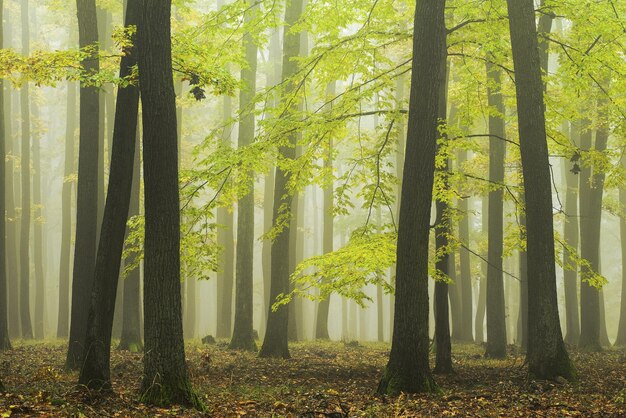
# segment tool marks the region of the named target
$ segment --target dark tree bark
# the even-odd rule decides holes
[[[563,264],[571,267],[564,270],[564,282],[566,325],[566,334],[564,340],[567,344],[577,345],[580,335],[580,324],[578,304],[577,279],[577,268],[572,256],[566,248],[563,252]],[[577,252],[579,245],[578,195],[578,179],[577,175],[573,173],[564,165],[563,173],[566,180],[565,213],[567,217],[564,223],[564,242]],[[578,144],[578,139],[573,142]]]
[[[489,191],[488,258],[486,292],[487,344],[485,356],[492,358],[506,358],[507,335],[505,313],[505,305],[502,266],[503,244],[503,189]],[[504,183],[504,166],[506,151],[505,142],[498,138],[505,138],[504,105],[501,89],[500,72],[494,65],[487,64],[487,71],[490,82],[488,89],[488,99],[489,105],[499,112],[500,116],[489,115],[489,133],[494,136],[490,137],[489,153],[490,157],[489,172],[490,181],[497,183]]]
[[[445,0],[426,1],[420,0],[416,4],[413,43],[413,67],[409,111],[409,123],[402,187],[398,233],[396,276],[395,311],[392,345],[389,360],[378,388],[378,393],[395,394],[402,392],[426,392],[435,390],[436,386],[430,372],[428,356],[429,347],[428,256],[430,221],[438,128],[437,122],[440,82],[440,67],[446,51]]]
[[[236,293],[235,316],[233,334],[229,348],[234,349],[252,351],[257,350],[253,334],[253,293],[254,227],[255,223],[254,210],[254,180],[255,174],[252,170],[246,173],[248,192],[238,200],[236,263]],[[244,84],[240,92],[240,113],[242,117],[239,126],[238,148],[243,148],[251,145],[254,141],[255,133],[254,98],[256,91],[257,54],[258,48],[253,39],[249,33],[244,36],[245,57],[248,67],[244,67],[241,72],[241,79]],[[255,0],[249,0],[250,8],[243,19],[247,22],[252,22],[255,18]]]
[[[98,160],[99,148],[98,144],[99,126],[98,114],[99,108],[98,89],[82,84],[80,91],[80,126],[77,198],[76,232],[72,289],[71,318],[69,344],[66,362],[66,368],[77,369],[81,366],[87,327],[87,323],[96,255],[97,216],[98,192],[97,184],[98,176]],[[77,10],[79,33],[79,46],[83,48],[98,43],[97,17],[95,0],[77,0]],[[99,71],[99,60],[95,57],[91,57],[82,63],[83,69],[88,73]]]
[[[8,303],[8,330],[10,338],[20,338],[19,283],[19,272],[18,253],[19,243],[17,230],[18,226],[16,211],[16,197],[19,187],[16,188],[15,161],[15,144],[13,138],[13,110],[11,96],[12,91],[10,84],[5,84],[4,97],[4,118],[5,152],[7,156],[5,173],[6,197],[6,240]],[[4,27],[4,33],[11,33],[9,13],[3,13],[7,18]],[[5,40],[4,47],[10,47]]]
[[[20,96],[22,122],[21,155],[21,180],[22,184],[21,197],[20,256],[20,313],[22,338],[27,339],[33,338],[30,310],[30,243],[31,209],[30,148],[31,139],[29,93],[29,83],[25,82],[21,89]],[[22,41],[22,52],[24,56],[28,56],[30,51],[29,45],[30,41],[29,20],[29,1],[24,0],[21,7]]]
[[[113,139],[113,146],[107,197],[104,211],[91,294],[83,360],[79,383],[91,388],[110,388],[110,353],[114,311],[116,304],[117,288],[132,186],[139,97],[138,87],[133,86],[119,88]],[[129,76],[137,60],[134,49],[123,57],[120,66],[120,77]],[[137,24],[137,4],[135,0],[130,0],[128,6],[126,26]]]
[[[0,183],[0,352],[11,348],[8,329],[7,288],[7,251],[6,228],[6,217],[4,216],[6,208],[6,185],[4,179]],[[0,79],[0,173],[4,174],[6,171],[6,146],[7,138],[4,120],[4,80]],[[0,48],[4,48],[3,26],[0,22],[0,44]],[[0,21],[3,22],[4,2],[0,0]]]
[[[59,273],[59,301],[57,331],[57,338],[67,338],[69,330],[69,312],[70,306],[69,299],[70,281],[71,241],[72,223],[71,219],[72,183],[69,179],[74,172],[74,146],[76,126],[76,85],[72,82],[68,82],[67,87],[68,92],[67,105],[67,118],[66,125],[65,146],[64,179],[62,189],[62,218]]]
[[[521,156],[522,161],[527,219],[527,250],[529,259],[533,261],[528,264],[528,339],[527,361],[530,373],[539,378],[555,378],[559,376],[572,379],[574,374],[562,337],[560,326],[557,300],[552,209],[552,190],[545,125],[543,89],[533,0],[507,0],[509,14],[512,49],[515,72]]]
[[[289,358],[288,342],[289,310],[294,308],[287,305],[280,306],[276,311],[272,310],[272,305],[279,294],[287,294],[290,289],[289,277],[290,273],[290,267],[285,256],[295,244],[290,238],[290,228],[296,228],[293,218],[284,225],[273,241],[271,253],[271,272],[272,276],[269,301],[266,332],[259,356],[264,357],[276,357]],[[299,55],[300,47],[300,32],[293,33],[289,30],[299,19],[303,9],[303,0],[293,0],[287,7],[285,17],[285,31],[283,55],[282,80],[288,80],[298,71],[298,63],[292,59]],[[288,196],[287,186],[291,177],[291,173],[282,169],[277,168],[275,178],[273,213],[273,224],[277,223],[284,214],[292,214],[292,200],[297,197]],[[286,160],[293,160],[296,156],[295,150],[297,138],[296,133],[291,133],[288,139],[288,143],[281,146],[279,150],[281,157]],[[284,93],[287,97],[295,93],[297,86],[289,82]]]
[[[216,336],[219,338],[230,338],[232,326],[232,307],[234,276],[234,239],[233,234],[234,228],[233,213],[227,208],[218,208],[216,217],[217,223],[220,227],[217,233],[217,242],[225,250],[220,261],[220,268],[217,274],[217,323]],[[232,112],[232,99],[228,96],[224,96],[223,103],[224,114],[223,118],[224,122],[231,118]],[[222,141],[231,147],[231,134],[229,126],[224,129]]]
[[[178,152],[176,110],[171,53],[171,0],[159,1],[139,0],[139,21],[137,38],[139,78],[141,89],[143,133],[143,159],[145,194],[144,308],[145,318],[144,332],[145,340],[144,372],[141,401],[165,407],[174,404],[191,405],[200,409],[204,408],[191,386],[185,360],[182,319],[180,271],[180,205],[178,185]]]

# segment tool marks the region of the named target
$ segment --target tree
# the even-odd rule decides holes
[[[164,406],[174,403],[204,408],[191,386],[185,360],[182,319],[180,271],[180,203],[178,187],[178,155],[176,109],[173,81],[171,38],[171,0],[158,1],[139,0],[139,23],[137,37],[139,79],[142,104],[144,186],[145,190],[144,310],[145,316],[144,330],[145,344],[144,371],[141,400],[147,403]]]
[[[473,342],[472,314],[473,310],[471,276],[470,251],[466,248],[460,248],[459,252],[460,262],[460,274],[455,285],[460,302],[460,310],[459,314],[460,320],[458,323],[459,327],[458,334],[455,330],[458,340],[465,342]],[[466,247],[470,247],[470,221],[469,198],[461,198],[459,204],[459,210],[464,215],[459,222],[459,239]],[[467,158],[467,150],[462,150],[459,157],[460,167]]]
[[[0,282],[0,352],[11,348],[11,344],[9,339],[8,322],[7,316],[8,312],[7,305],[8,301],[7,294],[7,270],[6,266],[7,258],[6,221],[5,215],[6,201],[6,186],[4,181],[0,181]],[[4,80],[0,80],[0,173],[6,173],[6,147],[7,137],[4,122]],[[0,22],[3,22],[4,2],[0,0]],[[1,24],[0,25],[0,48],[4,47],[4,42]]]
[[[119,89],[116,107],[116,117],[113,136],[113,144],[108,191],[105,205],[91,293],[82,366],[80,372],[79,383],[91,388],[110,388],[110,348],[117,288],[132,187],[139,98],[139,91],[136,86],[130,85]],[[120,66],[120,76],[124,77],[130,75],[137,62],[134,49],[130,49],[122,59]],[[129,0],[125,27],[135,26],[137,22],[137,4],[135,0]]]
[[[271,252],[271,272],[272,276],[268,312],[266,332],[259,356],[264,357],[276,357],[289,358],[288,339],[289,310],[294,308],[287,305],[283,305],[274,310],[272,306],[277,297],[281,294],[288,294],[290,290],[289,274],[290,275],[289,261],[286,256],[295,245],[290,238],[290,229],[296,227],[290,218],[292,213],[292,200],[295,196],[289,196],[288,184],[291,177],[290,172],[280,167],[276,168],[273,209],[273,224],[280,229],[273,241]],[[300,47],[300,33],[293,31],[292,26],[299,20],[303,7],[303,0],[293,0],[287,6],[285,14],[285,30],[283,54],[282,77],[284,81],[289,80],[297,72],[298,63],[293,59],[299,55]],[[293,131],[288,138],[288,143],[281,145],[279,152],[281,158],[287,161],[294,160],[296,156],[296,148],[297,134]],[[286,96],[297,93],[297,86],[291,80],[283,93]],[[293,102],[287,111],[292,110]],[[287,218],[285,223],[285,214]]]
[[[254,228],[255,223],[254,210],[254,173],[251,169],[247,174],[247,193],[239,199],[237,216],[236,279],[236,296],[234,330],[229,348],[251,351],[256,351],[256,345],[253,334],[253,292]],[[247,32],[243,41],[247,66],[241,69],[241,79],[244,84],[240,92],[240,112],[242,116],[239,126],[239,132],[238,147],[243,148],[249,146],[254,141],[255,133],[254,98],[256,94],[257,47],[251,34]],[[245,14],[244,19],[245,23],[252,22],[255,17],[255,0],[250,0],[250,8]]]
[[[22,120],[21,165],[21,180],[22,184],[21,197],[21,202],[20,251],[20,315],[22,335],[23,339],[32,339],[33,335],[30,312],[30,258],[29,254],[30,248],[31,206],[30,152],[31,134],[29,82],[25,82],[20,93],[21,116]],[[30,51],[29,8],[29,1],[24,0],[21,7],[22,41],[22,52],[24,56],[28,56]]]
[[[435,390],[435,384],[430,372],[428,357],[429,346],[428,319],[428,254],[432,192],[434,179],[436,144],[438,137],[439,88],[441,83],[440,68],[446,49],[445,0],[428,1],[420,0],[416,3],[413,42],[413,50],[408,132],[401,195],[397,248],[395,311],[392,344],[389,360],[378,388],[378,393],[395,394],[402,392],[421,392]]]
[[[71,318],[69,344],[66,362],[66,368],[76,369],[81,365],[87,328],[87,322],[96,255],[97,217],[98,190],[97,186],[98,170],[99,101],[97,88],[82,81],[80,91],[79,144],[77,197],[76,232],[72,287]],[[79,33],[79,47],[84,48],[94,48],[97,53],[98,32],[95,0],[77,0],[77,10]],[[98,72],[100,67],[98,57],[92,56],[82,62],[83,71],[88,74]]]
[[[139,352],[143,347],[141,335],[141,304],[140,283],[141,277],[139,265],[127,274],[129,275],[123,280],[123,299],[121,339],[118,348],[120,350],[128,350],[132,352]],[[129,219],[140,215],[140,203],[141,189],[140,185],[141,169],[140,146],[140,134],[139,125],[137,131],[134,157],[133,172],[133,177],[131,191],[130,203],[128,215]],[[135,254],[125,260],[129,265],[135,265]],[[127,235],[129,230],[127,227]]]
[[[67,338],[69,330],[69,311],[70,305],[69,300],[70,292],[70,253],[72,224],[71,219],[72,183],[69,178],[74,172],[74,147],[76,124],[76,85],[72,82],[67,82],[67,113],[65,143],[64,162],[64,177],[62,189],[62,206],[61,210],[62,216],[59,273],[59,296],[57,330],[57,338]]]
[[[529,259],[528,268],[528,338],[527,360],[530,373],[539,378],[554,378],[561,376],[569,379],[574,377],[573,369],[563,341],[560,327],[557,301],[552,208],[552,191],[547,144],[540,60],[534,9],[534,2],[530,0],[507,0],[513,59],[515,71],[520,143],[527,218],[527,250]]]
[[[620,313],[617,337],[615,343],[616,346],[626,346],[626,220],[623,214],[626,207],[626,190],[622,187],[619,191],[620,208],[622,212],[620,219],[620,233],[621,245],[622,267],[622,283],[620,305]],[[626,159],[622,157],[621,164],[622,168],[626,168]]]
[[[505,313],[505,304],[502,268],[503,242],[503,190],[500,188],[489,191],[488,250],[487,281],[486,286],[487,296],[486,305],[487,327],[487,346],[485,356],[492,358],[504,358],[506,354],[507,339]],[[488,87],[488,104],[500,115],[494,116],[490,111],[489,124],[490,142],[489,149],[489,178],[492,183],[504,183],[504,167],[506,151],[505,142],[500,139],[505,137],[504,113],[504,103],[501,91],[500,71],[493,65],[487,63],[487,72],[490,83]]]

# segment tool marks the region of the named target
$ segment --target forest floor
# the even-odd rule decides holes
[[[151,417],[158,416],[245,416],[344,417],[351,416],[383,417],[506,416],[579,416],[626,417],[626,351],[608,350],[600,354],[571,352],[580,378],[577,383],[535,381],[528,378],[522,354],[512,347],[510,357],[505,360],[488,360],[481,357],[484,350],[479,344],[455,345],[453,351],[456,374],[435,378],[442,389],[437,394],[404,396],[392,398],[375,396],[375,390],[388,356],[388,344],[351,344],[323,342],[296,343],[291,346],[292,360],[259,359],[254,354],[228,351],[224,341],[213,345],[188,344],[188,365],[194,386],[207,405],[207,412],[203,414],[184,408],[160,409],[138,404],[137,397],[142,369],[142,354],[114,350],[112,356],[112,376],[115,394],[106,396],[76,386],[77,374],[63,371],[66,344],[59,342],[36,343],[17,341],[13,350],[0,354],[0,373],[8,392],[0,395],[0,417],[21,416]]]

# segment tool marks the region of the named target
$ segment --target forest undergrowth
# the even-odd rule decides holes
[[[34,343],[16,341],[13,349],[2,354],[0,366],[7,392],[0,394],[0,416],[66,416],[109,417],[204,416],[253,417],[257,416],[332,417],[336,418],[359,416],[375,417],[514,416],[550,416],[613,417],[626,416],[626,351],[614,349],[599,354],[571,351],[580,378],[577,383],[538,381],[528,378],[523,355],[516,347],[510,347],[510,356],[505,360],[483,359],[484,348],[478,344],[455,345],[452,352],[456,374],[435,377],[441,388],[438,394],[401,396],[393,398],[379,396],[374,393],[388,355],[388,346],[384,344],[364,344],[333,342],[293,343],[290,360],[261,359],[250,353],[227,350],[227,343],[219,341],[215,345],[188,344],[187,355],[189,372],[194,386],[207,406],[207,412],[203,415],[194,410],[181,408],[161,409],[142,405],[137,401],[142,369],[142,354],[113,350],[111,370],[114,394],[104,394],[76,386],[77,373],[64,371],[65,345],[61,342]]]

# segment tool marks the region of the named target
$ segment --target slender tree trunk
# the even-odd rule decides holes
[[[533,0],[507,0],[509,14],[512,49],[516,80],[516,88],[521,156],[522,161],[527,219],[527,250],[529,259],[533,261],[528,264],[528,341],[527,360],[530,373],[542,379],[551,379],[560,376],[572,379],[574,374],[561,334],[557,300],[552,207],[552,189],[545,124],[543,89]]]
[[[620,228],[622,267],[622,280],[620,306],[620,313],[618,329],[615,345],[622,347],[626,346],[626,220],[623,215],[620,218]],[[626,207],[626,189],[622,187],[619,191],[620,206],[622,214],[625,213]],[[622,167],[626,167],[626,159],[622,157],[622,162],[621,160]]]
[[[232,326],[232,300],[234,280],[234,239],[233,234],[234,228],[233,213],[227,208],[221,207],[217,209],[217,222],[220,226],[217,233],[217,242],[225,250],[220,260],[220,268],[217,274],[217,323],[216,336],[219,338],[230,338]],[[223,120],[226,121],[231,118],[232,112],[232,99],[228,96],[224,96],[223,108],[224,112]],[[224,129],[222,141],[231,147],[231,134],[229,126]]]
[[[71,219],[72,213],[71,203],[72,199],[72,184],[71,177],[75,170],[74,163],[74,146],[76,126],[76,85],[72,82],[68,82],[67,87],[68,92],[67,107],[67,119],[66,123],[64,175],[62,190],[62,218],[59,273],[59,300],[57,330],[57,338],[67,338],[69,330],[69,312],[70,306],[69,299],[70,283],[71,241],[72,223]]]
[[[13,120],[12,89],[9,83],[6,82],[3,99],[4,113],[3,118],[4,126],[6,162],[6,176],[5,180],[6,188],[6,243],[8,295],[8,330],[10,338],[17,338],[21,336],[20,327],[19,292],[20,281],[18,251],[19,247],[18,224],[18,218],[16,212],[16,203],[19,192],[16,182],[15,160],[18,150],[13,137]],[[12,34],[12,18],[7,7],[4,14],[3,33]],[[2,47],[10,47],[10,39],[6,39]]]
[[[81,85],[80,94],[80,129],[77,198],[76,233],[72,289],[70,336],[66,364],[68,369],[77,369],[82,363],[82,357],[85,347],[85,339],[87,332],[87,323],[96,255],[98,188],[98,161],[99,109],[98,88]],[[97,44],[98,38],[97,17],[95,0],[77,0],[77,9],[79,32],[79,44],[81,48]],[[81,63],[86,72],[99,72],[99,60],[93,56]]]
[[[459,295],[461,311],[459,317],[459,332],[454,332],[458,340],[464,342],[474,342],[472,321],[473,307],[471,280],[470,252],[465,248],[459,248],[460,264],[460,274],[454,285],[457,289],[457,294]],[[469,198],[460,198],[459,210],[464,214],[459,223],[459,238],[464,245],[470,247],[470,221]],[[462,165],[467,159],[467,150],[461,150],[459,158],[459,165]]]
[[[566,334],[564,340],[567,344],[577,345],[580,334],[580,325],[578,305],[577,279],[577,267],[572,255],[566,248],[563,252],[563,265],[571,267],[564,270],[564,285],[565,301],[566,323]],[[578,209],[578,177],[573,173],[563,164],[563,172],[567,189],[565,199],[565,211],[567,218],[564,223],[564,242],[576,251],[578,250],[579,244]]]
[[[145,323],[144,327],[145,343],[144,370],[141,401],[165,407],[174,404],[191,405],[203,410],[201,402],[192,390],[185,360],[182,319],[180,271],[180,206],[178,182],[178,154],[176,109],[171,54],[171,0],[165,0],[157,3],[147,0],[139,0],[139,23],[137,35],[138,61],[142,106],[145,200],[145,250],[144,301]]]
[[[289,305],[284,305],[273,311],[271,307],[278,295],[289,293],[289,263],[285,261],[285,256],[295,244],[290,238],[290,229],[297,227],[292,220],[282,221],[283,215],[292,213],[291,209],[293,197],[287,195],[288,191],[287,186],[291,177],[291,173],[277,167],[276,173],[274,195],[273,223],[278,225],[281,230],[273,240],[271,254],[271,272],[272,276],[266,333],[259,355],[263,357],[278,357],[289,358],[288,341]],[[282,78],[286,82],[297,72],[298,63],[292,59],[299,55],[300,45],[300,32],[293,33],[289,30],[299,19],[303,9],[303,0],[293,0],[287,7],[285,17],[285,31],[283,55]],[[279,150],[281,157],[287,161],[295,159],[296,134],[292,132],[289,136],[287,144],[281,146]],[[289,81],[283,96],[288,97],[292,94],[297,94],[297,86]]]
[[[252,351],[257,350],[253,334],[253,309],[254,231],[255,222],[254,211],[254,185],[255,173],[251,170],[246,173],[247,193],[238,200],[236,263],[236,290],[235,319],[232,339],[229,348],[234,349]],[[239,125],[239,132],[238,147],[242,149],[251,145],[254,141],[255,133],[254,99],[256,92],[257,53],[258,49],[254,42],[251,34],[246,34],[243,39],[247,66],[241,70],[241,79],[244,84],[240,92],[240,107],[241,121]],[[250,7],[244,18],[248,23],[255,20],[255,0],[249,0]]]
[[[324,168],[328,174],[330,181],[323,187],[323,226],[322,253],[327,254],[333,252],[334,230],[334,217],[333,213],[334,207],[334,184],[333,161],[333,140],[331,136],[328,140],[326,152],[324,160]],[[328,324],[330,305],[330,295],[322,301],[318,305],[315,338],[318,339],[329,339]],[[329,86],[327,92],[330,98],[335,97],[336,91],[336,82],[334,81]],[[378,326],[379,330],[379,341],[381,337],[382,320],[379,314],[379,322]],[[382,299],[378,298],[378,304],[382,306]]]
[[[478,292],[478,297],[476,314],[474,323],[475,329],[475,342],[482,343],[486,341],[484,334],[484,326],[486,310],[486,298],[487,294],[486,289],[486,283],[488,272],[488,263],[483,261],[481,264],[481,279],[478,284],[479,287]],[[489,199],[487,196],[483,196],[481,204],[482,234],[484,237],[488,237],[488,213]],[[483,256],[488,260],[488,253]]]
[[[98,249],[90,303],[86,337],[79,383],[91,388],[110,388],[110,358],[111,338],[119,275],[127,220],[129,211],[135,155],[139,96],[138,88],[134,86],[121,87],[118,94],[109,184]],[[134,49],[129,54],[124,56],[120,65],[120,77],[129,76],[137,60]],[[137,25],[137,4],[135,0],[129,0],[126,25]]]
[[[507,334],[505,316],[505,306],[502,267],[503,243],[503,189],[489,191],[488,260],[486,289],[487,293],[486,309],[487,319],[487,346],[485,356],[493,358],[506,358]],[[504,105],[501,89],[500,71],[491,64],[487,64],[487,74],[492,85],[488,89],[489,106],[494,108],[501,116],[489,116],[489,133],[494,136],[490,137],[489,153],[490,157],[489,172],[490,181],[497,183],[504,183],[504,163],[506,152],[505,142],[498,138],[505,138]]]
[[[117,349],[135,352],[141,351],[143,346],[141,335],[141,296],[140,292],[141,266],[137,266],[123,281],[123,293],[122,326],[120,343]],[[128,217],[130,218],[140,215],[141,175],[141,167],[140,130],[138,123],[137,130],[133,168],[133,176]],[[135,260],[132,257],[124,261],[129,264],[133,264]],[[129,231],[127,228],[127,235]]]
[[[413,43],[413,65],[409,111],[409,123],[398,231],[394,330],[389,360],[378,388],[378,393],[395,394],[402,392],[426,392],[435,390],[436,385],[431,375],[428,357],[429,345],[428,253],[433,182],[434,178],[436,146],[438,135],[438,106],[441,78],[440,69],[446,50],[445,0],[420,1],[416,4]]]
[[[8,320],[8,312],[7,305],[8,301],[7,288],[7,250],[6,227],[6,217],[4,216],[6,208],[6,184],[3,179],[0,183],[0,352],[11,348],[11,344],[9,339]],[[0,79],[0,173],[6,174],[6,148],[7,138],[4,120],[4,80]],[[0,24],[0,48],[4,48],[3,24]],[[0,0],[0,22],[3,22],[4,6],[3,1]]]
[[[22,184],[21,201],[20,254],[20,312],[22,336],[25,340],[33,338],[30,311],[30,238],[31,214],[30,154],[31,130],[30,123],[29,84],[27,81],[21,88],[20,102],[21,106],[22,128],[21,159],[21,180]],[[21,7],[22,39],[22,52],[24,56],[28,56],[30,51],[29,45],[30,41],[29,24],[29,0],[23,0]]]
[[[43,230],[42,226],[43,222],[43,217],[41,193],[41,145],[40,147],[41,136],[40,132],[35,131],[32,136],[32,145],[33,167],[32,177],[34,214],[34,238],[33,247],[35,282],[34,330],[34,337],[37,339],[44,339],[45,284],[44,269],[43,261],[44,247]],[[32,108],[33,119],[37,122],[39,121],[39,114],[37,105],[33,103]]]

